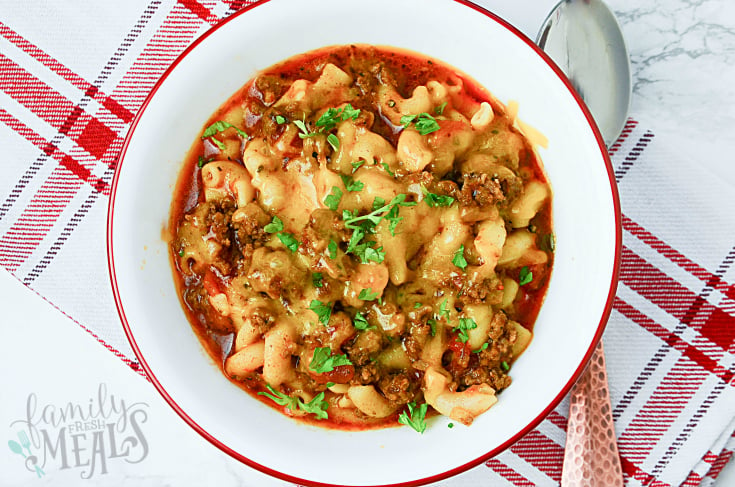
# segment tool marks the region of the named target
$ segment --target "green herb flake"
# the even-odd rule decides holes
[[[338,151],[340,146],[340,143],[338,137],[334,134],[329,134],[327,137],[327,141],[330,145],[334,151]]]
[[[302,402],[299,398],[298,406],[302,411],[316,415],[317,419],[328,419],[328,413],[325,411],[329,408],[329,403],[324,400],[325,394],[323,391],[318,394],[312,400],[307,403]]]
[[[390,176],[395,178],[395,175],[393,171],[391,171],[390,167],[386,162],[382,162],[381,165]]]
[[[440,130],[440,126],[434,117],[424,111],[418,115],[406,115],[401,117],[400,122],[405,129],[412,123],[414,123],[416,130],[422,135],[426,135]]]
[[[205,165],[213,160],[213,158],[211,158],[205,159],[204,157],[200,156],[199,156],[197,165],[200,169],[201,168]]]
[[[286,123],[286,118],[280,115],[276,115],[275,118],[276,123],[280,125]]]
[[[419,433],[423,434],[426,429],[426,423],[425,418],[428,405],[424,403],[417,407],[416,406],[415,402],[411,401],[407,406],[408,411],[403,411],[400,415],[398,421],[401,424],[409,426]]]
[[[183,257],[185,254],[184,250],[182,248],[178,253],[179,257]]]
[[[344,121],[351,119],[356,120],[360,114],[361,110],[359,109],[354,109],[351,104],[347,104],[343,110],[341,119]]]
[[[360,161],[350,163],[353,169],[352,170],[353,175],[361,166],[365,164],[365,162],[364,160],[360,160]]]
[[[353,326],[358,330],[362,331],[374,328],[374,326],[369,325],[369,323],[363,314],[359,312],[357,312],[353,321]]]
[[[327,248],[329,257],[331,259],[335,259],[337,255],[337,250],[338,248],[336,242],[333,241],[335,240],[330,240],[330,241]]]
[[[463,270],[465,270],[468,264],[464,256],[464,245],[461,245],[457,251],[455,251],[452,262],[455,266]]]
[[[435,336],[436,334],[436,330],[437,324],[436,320],[430,318],[430,319],[427,320],[427,324],[430,326],[430,330],[431,336]]]
[[[418,309],[421,308],[422,304],[419,302],[415,302],[414,305],[414,309]]]
[[[502,361],[501,363],[501,367],[503,371],[507,372],[510,370],[510,366],[506,361]]]
[[[284,228],[282,220],[277,216],[273,216],[272,222],[264,226],[264,231],[268,233],[274,233],[281,232]]]
[[[294,411],[298,409],[299,400],[297,398],[293,398],[276,390],[269,385],[265,385],[270,392],[258,392],[258,395],[261,395],[267,397],[272,400],[278,405],[287,407],[289,409]]]
[[[533,278],[533,274],[529,269],[527,266],[525,266],[521,268],[519,275],[519,284],[522,286],[532,282]]]
[[[480,348],[476,350],[473,350],[472,353],[479,353],[487,349],[489,345],[486,341]]]
[[[202,140],[212,136],[229,128],[235,129],[238,134],[242,137],[246,139],[248,138],[247,133],[235,126],[227,122],[223,121],[217,121],[212,124],[206,128],[201,137]],[[215,143],[220,142],[216,141]],[[220,147],[221,149],[224,147]]]
[[[367,289],[362,289],[359,294],[358,299],[366,301],[371,301],[375,300],[378,296],[378,292],[373,292],[371,288],[365,288]]]
[[[331,349],[328,347],[316,347],[313,354],[312,360],[309,365],[309,370],[310,370],[319,374],[333,371],[336,367],[346,365],[353,365],[346,355],[332,355]]]
[[[345,187],[348,192],[354,192],[361,191],[364,187],[364,183],[359,181],[355,181],[352,177],[340,174],[340,177],[344,183]]]
[[[343,195],[343,193],[341,189],[335,186],[333,186],[330,194],[325,197],[324,203],[329,209],[333,211],[337,211],[341,199]]]
[[[454,423],[451,423],[451,422],[447,424],[447,426],[450,430],[451,429],[454,427]]]
[[[439,312],[439,316],[445,318],[448,323],[450,319],[450,315],[449,310],[447,306],[448,304],[448,298],[445,298],[441,304],[440,305]]]
[[[435,108],[435,114],[438,115],[443,115],[444,110],[448,103],[448,102],[445,101],[439,106]]]
[[[317,273],[312,273],[312,281],[313,285],[317,288],[322,288],[323,286],[323,274],[321,273],[315,272]]]
[[[429,207],[448,207],[452,205],[455,200],[453,197],[446,195],[440,195],[432,193],[427,190],[422,186],[421,189],[424,196],[424,200]]]
[[[302,139],[309,137],[313,137],[317,135],[317,132],[311,132],[306,126],[305,122],[301,120],[296,120],[293,122],[301,132],[298,136]]]
[[[286,232],[280,232],[276,234],[276,235],[279,240],[292,252],[296,252],[299,245],[299,241],[295,238],[293,234]]]
[[[320,322],[325,326],[327,326],[332,312],[332,306],[328,303],[323,303],[318,300],[312,300],[309,309],[314,312],[317,316]]]
[[[459,320],[459,325],[452,330],[457,331],[459,340],[463,343],[465,343],[469,340],[469,336],[467,333],[467,331],[477,328],[477,325],[473,318],[461,317]]]

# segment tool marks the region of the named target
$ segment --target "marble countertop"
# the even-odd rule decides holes
[[[4,371],[0,379],[4,397],[0,404],[0,418],[7,426],[15,421],[36,421],[39,435],[69,405],[83,408],[106,407],[106,414],[128,422],[114,445],[76,444],[63,469],[36,479],[25,471],[11,452],[0,455],[0,484],[9,486],[32,485],[90,485],[141,486],[180,485],[286,485],[246,467],[220,452],[183,424],[148,383],[97,343],[93,337],[2,269],[0,273],[0,300],[6,308],[0,329],[0,362]],[[735,135],[735,3],[730,0],[608,0],[622,26],[631,56],[634,85],[631,115],[651,129],[676,152],[690,160],[693,168],[735,185],[735,163],[732,152]],[[541,0],[531,10],[507,18],[532,38],[554,1]],[[715,485],[735,485],[735,466],[730,463]],[[482,0],[477,3],[501,11],[516,0]],[[441,485],[475,485],[465,474]],[[109,405],[126,403],[126,413],[117,412]],[[132,424],[145,425],[139,435]],[[98,448],[108,448],[101,455]],[[59,431],[48,428],[47,434]]]

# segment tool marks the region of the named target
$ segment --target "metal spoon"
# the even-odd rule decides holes
[[[618,138],[626,122],[631,100],[631,73],[629,57],[621,30],[613,14],[601,0],[563,0],[551,12],[542,25],[536,42],[557,64],[567,76],[590,110],[608,148]],[[570,409],[562,477],[562,486],[623,486],[623,480],[611,409],[603,349],[601,341],[594,352],[586,369],[570,393]]]
[[[551,12],[542,25],[536,42],[555,62],[567,76],[590,110],[608,147],[618,138],[625,124],[630,106],[632,84],[629,56],[620,27],[614,15],[601,0],[562,0]]]

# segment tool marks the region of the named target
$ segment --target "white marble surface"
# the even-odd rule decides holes
[[[24,416],[28,394],[35,393],[39,406],[51,405],[60,409],[70,403],[88,407],[90,398],[96,398],[100,384],[105,383],[108,393],[143,412],[138,414],[141,426],[148,450],[143,461],[129,464],[144,453],[143,443],[130,444],[129,457],[110,458],[106,463],[107,473],[102,475],[99,460],[94,474],[88,481],[82,477],[90,473],[91,465],[77,467],[73,452],[68,460],[69,469],[49,468],[41,479],[23,468],[22,459],[5,448],[0,457],[0,485],[113,485],[117,486],[202,485],[240,485],[263,486],[284,484],[241,465],[209,445],[180,421],[148,383],[96,343],[93,338],[5,272],[0,270],[0,298],[6,310],[0,328],[0,386],[3,392],[0,404],[0,423],[7,426]],[[726,0],[609,0],[619,18],[631,53],[634,82],[632,115],[670,145],[673,151],[690,159],[694,170],[705,169],[735,185],[735,163],[732,152],[735,135],[735,1]],[[508,13],[507,17],[532,37],[554,0],[533,1],[534,8],[517,8],[517,0],[482,0],[477,3]],[[79,464],[94,456],[93,433],[79,439]],[[735,467],[731,464],[717,481],[718,486],[735,485]],[[119,436],[118,443],[135,432],[129,422]],[[455,485],[472,485],[460,476]]]

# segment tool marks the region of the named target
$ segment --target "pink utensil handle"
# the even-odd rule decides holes
[[[598,486],[615,487],[624,485],[612,414],[603,346],[600,341],[586,369],[571,391],[570,398],[570,408],[561,485],[567,487],[594,487]]]

